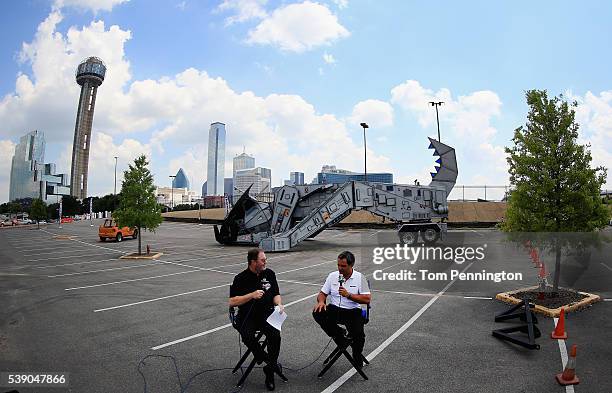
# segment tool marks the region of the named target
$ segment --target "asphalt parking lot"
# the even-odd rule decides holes
[[[276,272],[288,317],[283,326],[280,362],[284,365],[289,383],[276,382],[278,392],[582,392],[611,392],[612,384],[612,260],[609,246],[592,253],[589,265],[578,276],[561,276],[575,288],[600,294],[604,300],[586,310],[567,315],[568,345],[578,344],[577,374],[581,384],[568,388],[557,385],[554,375],[562,371],[566,345],[548,337],[555,325],[551,318],[539,317],[541,350],[529,350],[492,338],[490,330],[499,328],[492,317],[509,306],[492,299],[497,293],[535,284],[537,273],[523,249],[506,245],[494,230],[457,230],[473,244],[487,244],[486,266],[482,261],[455,263],[432,263],[426,266],[431,272],[501,270],[522,273],[522,280],[496,282],[449,280],[382,281],[373,279],[374,270],[389,272],[412,268],[406,261],[386,261],[379,265],[372,263],[370,248],[390,242],[395,236],[391,230],[327,230],[288,253],[268,254],[268,267]],[[235,275],[246,267],[247,246],[222,246],[216,243],[211,225],[164,222],[155,234],[144,233],[143,244],[165,254],[156,261],[117,259],[123,254],[137,251],[137,241],[99,242],[96,228],[83,221],[57,227],[4,229],[0,231],[0,372],[69,372],[70,388],[18,388],[18,392],[145,392],[145,384],[136,366],[147,355],[173,356],[178,370],[170,357],[149,357],[140,368],[146,379],[146,392],[181,392],[177,372],[183,385],[200,371],[232,367],[238,359],[240,350],[237,332],[228,324],[227,301],[229,285]],[[316,377],[333,345],[318,359],[329,340],[310,316],[316,295],[327,274],[335,269],[337,253],[347,249],[357,254],[356,269],[369,276],[373,291],[371,322],[366,327],[365,354],[372,363],[364,368],[370,379],[364,382],[342,357],[321,380]],[[186,392],[233,392],[240,375],[227,370],[205,372],[192,379]],[[241,392],[265,391],[262,371],[254,370]],[[54,239],[58,234],[75,236],[71,240]],[[299,369],[315,362],[297,373],[288,369]]]

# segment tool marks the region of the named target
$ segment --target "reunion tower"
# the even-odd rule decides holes
[[[87,198],[88,165],[93,118],[96,96],[98,87],[103,83],[106,71],[106,67],[100,58],[90,57],[80,63],[76,72],[76,82],[81,85],[81,89],[75,127],[71,168],[71,173],[70,194],[79,199]]]

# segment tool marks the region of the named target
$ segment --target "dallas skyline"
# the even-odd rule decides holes
[[[69,173],[76,104],[80,88],[74,81],[74,69],[82,59],[97,55],[111,70],[98,94],[92,132],[88,187],[90,196],[107,194],[113,191],[114,156],[118,156],[118,188],[124,171],[137,154],[148,154],[156,183],[163,185],[182,166],[197,186],[206,180],[208,127],[217,120],[226,124],[225,177],[231,177],[231,160],[247,145],[251,153],[273,170],[272,185],[281,185],[290,171],[302,171],[309,180],[326,164],[358,172],[363,168],[363,135],[359,122],[367,122],[368,172],[393,172],[396,182],[428,184],[435,163],[427,149],[427,136],[437,137],[436,114],[429,101],[445,101],[439,109],[442,141],[456,148],[459,168],[458,184],[503,185],[509,181],[503,148],[510,144],[514,129],[525,124],[527,112],[524,95],[526,89],[547,89],[550,95],[564,94],[567,99],[576,101],[581,143],[590,143],[595,165],[612,166],[612,60],[605,48],[612,29],[606,18],[612,11],[611,4],[560,4],[552,1],[503,4],[467,4],[443,1],[432,4],[388,3],[343,1],[301,2],[230,0],[215,2],[153,2],[110,0],[99,2],[71,1],[8,2],[0,19],[3,31],[0,51],[0,202],[8,199],[10,163],[18,138],[35,129],[45,132],[47,142],[46,161],[56,162],[58,173]]]

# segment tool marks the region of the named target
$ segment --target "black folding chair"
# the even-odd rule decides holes
[[[345,342],[337,346],[325,360],[323,363],[325,366],[322,370],[318,375],[318,378],[322,378],[323,376],[343,354],[359,374],[360,374],[364,380],[368,380],[367,374],[365,374],[360,366],[347,350],[351,343],[351,340],[346,340]],[[367,309],[362,309],[362,316],[364,319],[364,325],[368,324],[370,317],[370,309],[371,307],[369,303],[366,308]],[[362,353],[361,358],[364,364],[369,364],[369,362]]]
[[[254,356],[253,358],[241,377],[236,386],[237,387],[241,387],[248,376],[256,364],[256,360]],[[264,335],[264,333],[261,329],[256,332],[256,340],[264,352],[267,345],[267,339]],[[246,351],[240,359],[235,366],[232,371],[233,374],[237,372],[252,352],[248,347]],[[232,325],[235,329],[239,331],[240,327],[238,325],[234,307],[229,307],[229,318]],[[274,367],[274,372],[285,382],[289,381],[283,374],[281,369],[278,367]]]

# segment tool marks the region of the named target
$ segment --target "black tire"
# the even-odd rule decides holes
[[[106,238],[104,237],[100,237],[100,241],[103,242],[105,242]]]
[[[434,244],[439,238],[439,233],[436,229],[432,228],[426,228],[421,234],[423,241],[427,244]]]
[[[120,233],[117,233],[116,237],[116,241],[119,242],[121,242],[123,239],[122,233],[118,232]]]
[[[400,240],[402,244],[405,244],[409,246],[412,246],[416,244],[418,240],[418,236],[419,232],[405,231],[399,233]]]
[[[139,230],[135,229],[133,234],[132,237],[133,239],[137,239],[138,237],[138,231]]]

